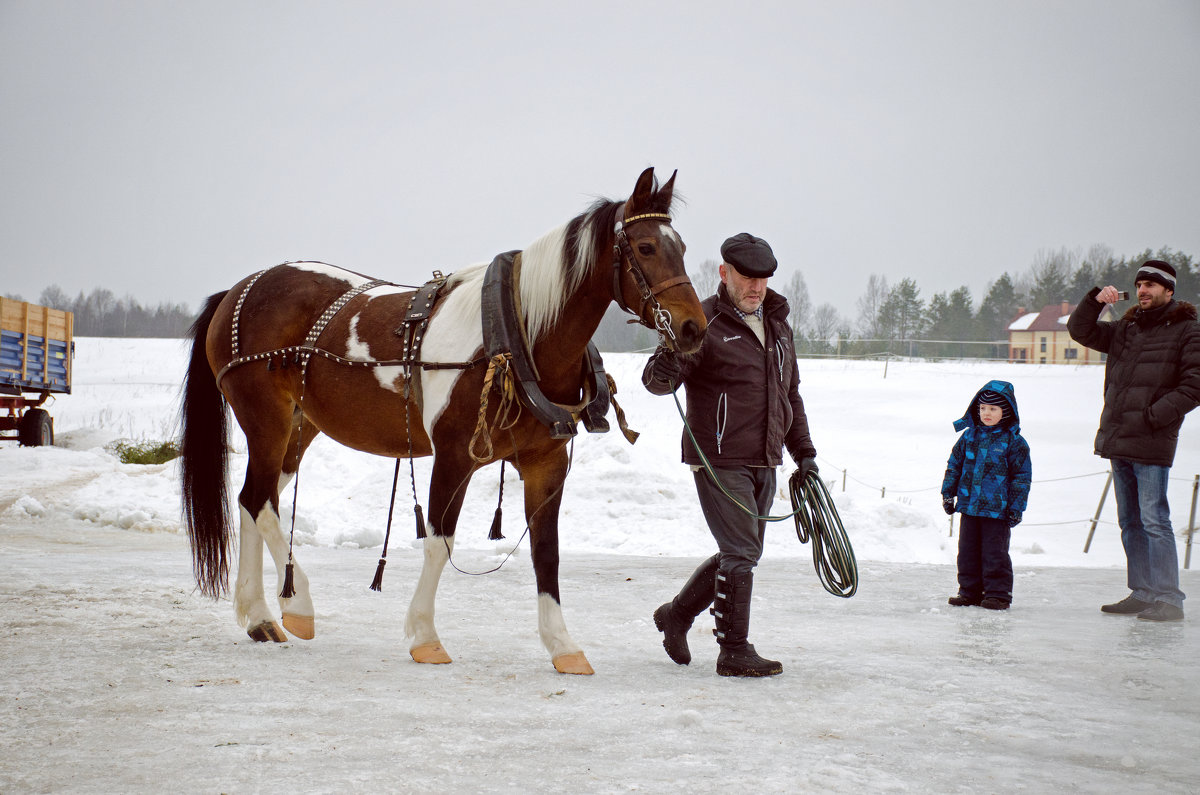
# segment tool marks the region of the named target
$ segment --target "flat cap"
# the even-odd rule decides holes
[[[777,266],[777,261],[770,246],[765,240],[746,233],[739,233],[725,240],[720,249],[723,260],[734,267],[742,276],[749,278],[765,278],[773,275]]]

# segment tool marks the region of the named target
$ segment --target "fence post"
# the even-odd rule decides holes
[[[1190,565],[1190,560],[1193,535],[1196,529],[1196,518],[1198,494],[1200,491],[1200,474],[1194,476],[1191,505],[1190,510],[1185,549],[1184,569],[1188,569]]]
[[[1086,554],[1089,550],[1094,532],[1103,508],[1113,477],[1111,469],[1110,468],[1102,493],[1100,500],[1093,518],[1090,527],[1083,551]]]
[[[884,487],[881,487],[881,499],[885,498],[886,490],[886,486],[882,486]]]
[[[953,514],[948,517],[949,521],[949,532],[948,537],[953,537],[954,521],[954,516]]]
[[[842,488],[843,494],[846,490],[847,480],[847,469],[843,469],[843,490]]]

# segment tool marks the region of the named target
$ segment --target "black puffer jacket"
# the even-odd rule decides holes
[[[671,383],[686,385],[686,416],[700,447],[713,466],[780,466],[784,445],[798,464],[803,458],[815,456],[803,403],[798,392],[798,377],[787,300],[769,288],[763,303],[766,349],[743,319],[738,317],[722,283],[716,294],[701,302],[709,325],[700,350],[689,356],[678,355],[661,346],[649,359],[643,373],[643,384],[653,394],[666,395],[672,391]],[[703,464],[685,430],[682,443],[684,464],[697,465]]]
[[[1194,305],[1176,300],[1148,312],[1134,306],[1116,322],[1097,322],[1103,305],[1094,298],[1101,288],[1093,288],[1072,313],[1067,326],[1071,337],[1083,345],[1108,354],[1104,384],[1104,404],[1094,450],[1099,456],[1162,466],[1172,465],[1184,416],[1200,403],[1200,325]]]

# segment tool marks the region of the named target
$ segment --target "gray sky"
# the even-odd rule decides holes
[[[1166,245],[1200,258],[1200,1],[948,2],[415,2],[0,0],[0,290],[33,300],[51,283],[72,294],[102,286],[145,303],[183,302],[191,306],[261,267],[292,259],[315,258],[400,283],[415,283],[526,244],[584,209],[595,196],[625,197],[642,169],[653,164],[664,179],[678,168],[677,188],[687,200],[675,217],[692,267],[717,256],[721,240],[747,230],[770,240],[781,263],[780,283],[800,269],[816,304],[829,301],[851,320],[870,273],[917,279],[923,298],[966,284],[977,302],[999,273],[1027,270],[1041,251],[1107,244],[1120,256]],[[1180,284],[1180,297],[1195,298],[1197,286]]]

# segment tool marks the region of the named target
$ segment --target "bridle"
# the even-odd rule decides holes
[[[668,310],[662,307],[656,296],[672,287],[691,283],[686,274],[666,279],[652,286],[648,283],[643,270],[629,242],[625,229],[627,225],[644,220],[660,220],[670,225],[671,217],[664,213],[645,213],[616,221],[614,231],[613,293],[615,301],[622,311],[634,315],[640,324],[660,333],[675,347],[676,338],[671,326],[672,318]],[[641,297],[640,311],[635,311],[625,302],[621,287],[621,268],[624,261]],[[648,308],[653,320],[653,326],[646,318]]]

